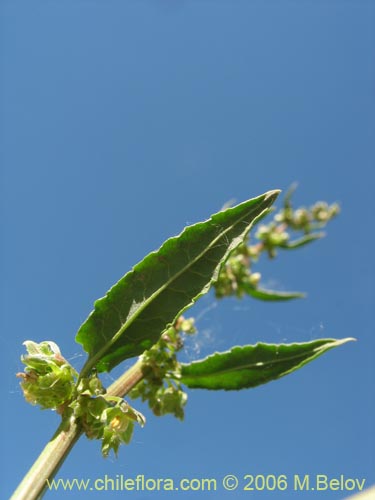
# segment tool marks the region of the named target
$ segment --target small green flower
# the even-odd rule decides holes
[[[254,287],[255,288],[258,286],[261,278],[261,274],[259,272],[255,272],[250,275],[249,280],[250,285]]]
[[[112,449],[117,456],[119,446],[123,443],[127,444],[130,442],[134,428],[134,423],[138,423],[143,427],[145,423],[145,419],[143,415],[130,406],[125,401],[121,400],[115,406],[109,407],[103,411],[101,419],[103,424],[102,453],[106,457]]]

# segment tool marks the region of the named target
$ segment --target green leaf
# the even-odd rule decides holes
[[[306,294],[299,292],[289,292],[269,290],[258,288],[254,288],[250,286],[246,286],[245,289],[248,294],[257,299],[265,301],[286,301],[298,298],[304,298]]]
[[[293,241],[290,241],[283,244],[280,244],[279,247],[286,249],[294,249],[299,248],[311,242],[321,238],[325,236],[325,232],[320,232],[318,233],[311,233],[304,236]]]
[[[237,390],[247,388],[252,388],[279,378],[296,370],[331,349],[356,339],[348,338],[342,340],[328,339],[322,339],[306,343],[284,344],[275,345],[260,343],[253,345],[233,347],[230,351],[215,353],[201,360],[186,364],[182,364],[181,376],[178,380],[190,388],[200,388],[214,390]]]
[[[252,224],[275,200],[280,191],[272,191],[214,215],[209,220],[185,228],[181,234],[166,241],[159,250],[149,254],[107,292],[106,296],[96,301],[94,310],[80,328],[75,339],[89,353],[89,357],[81,373],[82,377],[87,375],[95,366],[99,372],[108,371],[125,359],[141,354],[145,350],[150,348],[159,338],[161,334],[183,311],[194,303],[197,298],[208,291],[212,281],[216,279],[222,263],[233,249],[239,245],[247,234]]]

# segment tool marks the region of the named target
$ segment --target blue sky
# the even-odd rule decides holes
[[[288,377],[254,390],[229,393],[190,391],[185,422],[153,417],[141,406],[149,420],[144,430],[137,430],[130,446],[122,448],[118,459],[101,459],[99,443],[81,439],[59,472],[58,478],[94,478],[111,475],[184,478],[255,474],[323,474],[366,479],[367,486],[375,482],[374,313],[373,212],[375,106],[374,1],[233,1],[225,0],[73,1],[3,0],[1,7],[1,111],[2,311],[1,315],[2,377],[2,498],[8,497],[58,425],[57,415],[26,405],[14,374],[22,369],[23,340],[54,340],[77,368],[85,359],[73,336],[96,300],[137,261],[188,224],[203,220],[233,197],[239,202],[274,188],[286,189],[293,181],[299,181],[296,204],[310,204],[320,199],[342,203],[342,215],[328,227],[328,238],[293,254],[281,254],[277,261],[260,266],[265,283],[282,289],[307,291],[308,299],[284,304],[266,304],[249,299],[216,301],[211,293],[197,303],[200,355],[259,340],[271,342],[309,341],[320,337],[356,337],[358,342],[344,345]],[[239,490],[215,493],[218,498],[315,498],[318,493],[265,492],[255,495]],[[103,498],[104,493],[50,492],[46,498]],[[129,499],[166,498],[165,494],[128,492]],[[216,495],[197,492],[169,496],[191,500]],[[345,492],[319,492],[319,498],[345,498]]]

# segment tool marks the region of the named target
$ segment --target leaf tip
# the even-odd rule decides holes
[[[279,189],[273,189],[275,190],[270,190],[266,192],[264,196],[265,200],[267,200],[271,198],[273,200],[275,200],[281,192],[281,190]]]
[[[357,341],[357,339],[352,337],[347,337],[349,338],[339,339],[335,341],[336,345],[342,345],[349,342],[356,341]]]
[[[343,344],[345,343],[354,341],[355,343],[357,340],[357,339],[353,337],[349,337],[349,338],[342,339],[341,343]]]
[[[324,351],[331,348],[338,347],[352,341],[357,341],[357,339],[352,337],[347,337],[349,338],[339,339],[332,339],[329,343],[325,344],[327,345],[321,346],[317,349],[320,350],[322,349]]]

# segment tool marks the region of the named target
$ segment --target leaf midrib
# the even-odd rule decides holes
[[[262,368],[266,366],[290,361],[294,359],[310,357],[314,355],[319,353],[319,351],[323,351],[346,342],[353,339],[344,339],[339,341],[332,339],[327,340],[327,344],[314,348],[310,356],[306,356],[306,353],[292,356],[284,357],[281,359],[270,361],[263,362],[259,361],[255,363],[248,363],[238,366],[231,368],[214,371],[215,372],[200,375],[194,374],[185,376],[181,374],[181,378],[192,379],[203,378],[221,375],[247,369],[258,368]],[[257,367],[258,362],[262,364]],[[202,362],[207,360],[208,358],[202,361]],[[227,353],[230,354],[231,350]]]

